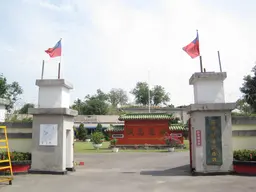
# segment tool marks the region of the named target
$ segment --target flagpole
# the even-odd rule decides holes
[[[199,56],[200,62],[200,70],[202,74],[203,71],[202,58],[202,56],[201,55]]]
[[[44,59],[42,62],[42,68],[41,75],[41,79],[43,79],[44,71]]]
[[[148,109],[150,114],[150,103],[151,105],[150,98],[150,84],[149,79],[150,75],[150,71],[148,68],[148,102],[149,108]]]
[[[58,79],[60,79],[60,63],[59,61],[58,68]]]
[[[200,56],[199,54],[200,68],[201,73],[203,73],[203,68],[202,61],[202,57],[200,51],[200,44],[198,47]],[[197,34],[198,42],[199,40],[198,29],[197,31],[196,29]]]
[[[220,56],[219,50],[218,52],[217,50],[219,63],[220,71],[221,72],[222,72],[222,68]]]
[[[58,66],[58,79],[60,79],[60,74],[61,62],[62,54],[61,52],[60,59]],[[62,39],[63,38],[60,38],[60,42]],[[62,48],[61,46],[61,50],[62,52]]]

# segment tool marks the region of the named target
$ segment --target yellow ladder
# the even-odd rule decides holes
[[[1,160],[0,160],[0,171],[5,170],[9,170],[10,174],[9,176],[0,176],[0,182],[6,182],[8,181],[10,186],[11,184],[12,186],[13,174],[11,161],[9,147],[8,142],[7,131],[6,126],[0,126],[0,130],[2,129],[4,132],[4,137],[5,137],[4,139],[0,138],[0,149],[6,149],[3,151],[7,152],[7,159]],[[6,166],[3,166],[1,164],[3,163],[9,163],[8,164],[8,166],[4,165]],[[1,144],[4,143],[4,145]]]

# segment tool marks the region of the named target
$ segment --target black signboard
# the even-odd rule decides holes
[[[209,165],[221,165],[223,164],[222,151],[222,140],[221,121],[221,116],[207,116],[209,117],[205,117],[205,133],[206,145],[206,164]]]

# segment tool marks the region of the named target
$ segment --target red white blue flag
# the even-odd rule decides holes
[[[192,42],[187,45],[188,46],[183,47],[183,49],[192,59],[198,57],[196,56],[200,56],[199,44],[199,40],[198,33],[197,31],[197,35],[196,37]]]
[[[60,39],[53,48],[49,48],[46,50],[44,51],[52,58],[56,57],[61,56],[62,47],[61,46],[61,39]]]

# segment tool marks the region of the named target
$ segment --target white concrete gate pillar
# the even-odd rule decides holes
[[[206,72],[204,73],[194,73],[189,80],[189,84],[194,86],[194,104],[192,104],[187,108],[191,118],[191,131],[192,153],[192,168],[195,173],[225,173],[233,171],[233,159],[232,136],[231,111],[235,108],[235,103],[225,103],[224,90],[223,82],[227,76],[226,72]]]
[[[70,101],[70,90],[74,88],[72,85],[63,79],[43,79],[41,80],[36,80],[36,85],[39,86],[38,108],[30,108],[28,113],[33,114],[32,143],[32,161],[31,168],[28,172],[33,173],[58,174],[65,174],[69,171],[74,171],[73,154],[74,131],[73,130],[74,118],[77,114],[77,111],[69,109]]]

